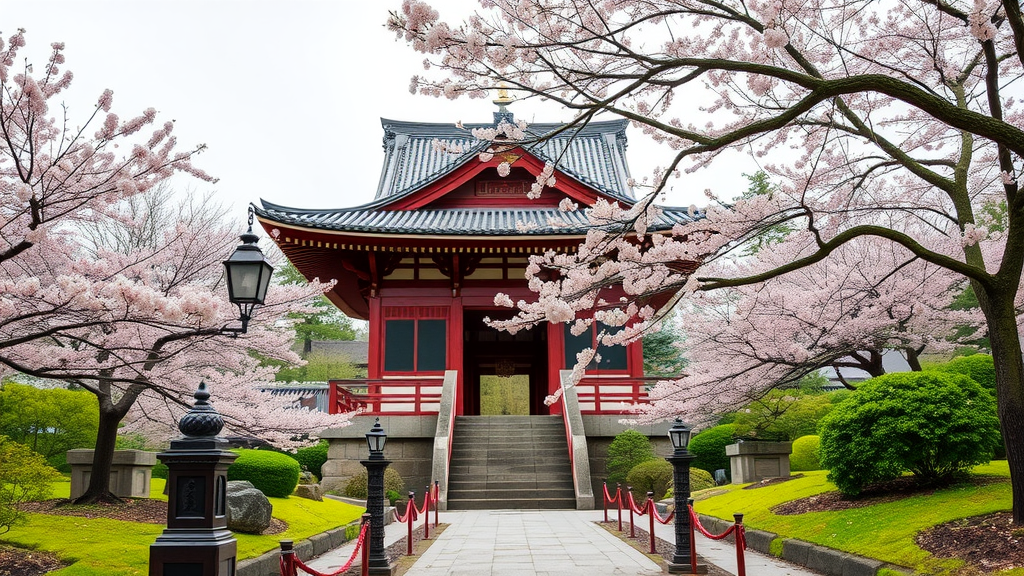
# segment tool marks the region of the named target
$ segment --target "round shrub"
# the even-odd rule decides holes
[[[166,464],[159,462],[152,468],[151,474],[152,478],[164,479],[168,479],[169,475],[169,470]]]
[[[639,464],[629,471],[626,479],[627,485],[632,486],[635,500],[642,501],[644,494],[649,491],[654,492],[654,500],[660,500],[664,497],[673,479],[673,468],[671,463],[662,459],[653,459]]]
[[[656,458],[651,444],[648,437],[635,430],[627,429],[616,436],[609,446],[607,464],[607,481],[609,485],[627,481],[627,475],[637,465]]]
[[[318,444],[302,448],[297,450],[293,457],[299,462],[300,466],[305,466],[307,470],[316,475],[318,479],[322,478],[321,468],[326,462],[328,458],[328,440],[321,440]]]
[[[287,497],[294,491],[298,483],[300,468],[299,463],[289,455],[271,451],[240,449],[236,452],[240,455],[228,469],[227,476],[228,480],[247,480],[268,497]]]
[[[792,444],[792,453],[790,459],[790,466],[792,471],[807,471],[820,470],[821,466],[818,454],[820,443],[820,437],[816,435],[807,435],[794,440]]]
[[[994,362],[992,356],[984,354],[975,354],[968,356],[959,357],[935,368],[938,371],[965,375],[969,377],[993,394],[995,393],[996,381]]]
[[[693,437],[690,442],[688,450],[696,457],[691,466],[699,468],[713,474],[716,469],[725,469],[727,476],[730,476],[730,460],[725,451],[726,446],[734,443],[733,435],[735,428],[733,424],[726,424],[713,427],[703,431]]]
[[[856,495],[868,484],[897,478],[905,471],[911,471],[924,486],[946,481],[975,465],[989,461],[999,437],[999,426],[993,397],[974,380],[962,375],[930,371],[924,372],[890,374],[868,380],[823,419],[819,428],[821,442],[819,454],[822,466],[830,471],[828,477],[844,494]]]
[[[365,469],[351,477],[345,486],[344,493],[346,497],[358,499],[367,499],[367,474]],[[384,481],[385,494],[392,491],[400,496],[404,494],[404,482],[398,471],[391,467],[385,468]]]
[[[715,487],[715,481],[710,473],[702,469],[690,467],[690,488],[691,492],[695,492]]]

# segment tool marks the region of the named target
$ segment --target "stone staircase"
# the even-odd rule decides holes
[[[460,416],[456,418],[453,434],[447,498],[449,510],[512,509],[576,509],[576,502],[564,425],[561,416]]]

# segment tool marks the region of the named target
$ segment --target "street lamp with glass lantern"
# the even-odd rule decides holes
[[[274,268],[267,260],[257,244],[258,238],[252,231],[254,212],[250,206],[248,217],[248,231],[240,236],[242,242],[224,263],[226,273],[229,301],[238,306],[242,328],[222,328],[223,332],[235,335],[244,334],[256,307],[264,303],[270,281]]]
[[[384,542],[384,473],[390,462],[384,458],[383,450],[388,438],[377,417],[371,430],[365,434],[369,452],[369,458],[360,462],[367,470],[367,509],[370,515],[370,529],[371,535],[369,546],[368,573],[373,574],[393,575],[397,567],[390,564],[385,553]]]
[[[691,549],[690,542],[691,522],[688,507],[688,502],[690,495],[690,465],[696,457],[687,450],[691,435],[691,428],[678,417],[668,432],[673,448],[673,454],[666,458],[673,466],[673,478],[675,509],[675,548],[672,560],[668,565],[670,573],[683,573],[690,574],[707,572],[706,565],[696,565],[697,569],[693,570],[695,552]]]

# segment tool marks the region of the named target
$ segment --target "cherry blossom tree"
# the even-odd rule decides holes
[[[131,424],[141,427],[146,419],[170,428],[203,378],[215,387],[215,403],[232,425],[286,445],[298,434],[312,432],[333,422],[325,417],[269,404],[269,395],[252,390],[252,382],[273,380],[267,370],[258,366],[249,351],[290,361],[298,361],[287,349],[292,333],[276,320],[303,308],[323,291],[319,285],[275,289],[244,337],[230,338],[223,330],[237,318],[225,296],[221,263],[237,240],[224,225],[211,226],[200,206],[174,211],[174,220],[153,226],[152,214],[140,214],[124,208],[177,172],[213,181],[190,162],[202,147],[179,153],[171,122],[157,126],[149,136],[141,132],[156,121],[153,109],[126,121],[111,112],[112,93],[106,90],[82,125],[75,126],[66,114],[56,115],[49,105],[71,82],[71,73],[58,70],[64,63],[63,46],[55,43],[46,66],[34,77],[26,64],[17,70],[18,50],[26,44],[21,30],[0,46],[0,364],[5,370],[76,383],[97,396],[101,417],[90,485],[81,501],[109,499],[108,477],[119,424],[132,412]],[[98,241],[84,230],[117,230],[123,240]]]
[[[1015,523],[1024,523],[1024,367],[1017,319],[1024,254],[1024,202],[1018,183],[1024,151],[1024,120],[1019,103],[1024,57],[1024,19],[1016,0],[907,0],[887,2],[816,0],[789,3],[777,0],[670,0],[585,2],[578,0],[487,0],[482,11],[459,25],[440,21],[437,12],[419,0],[406,0],[388,24],[426,57],[427,72],[413,79],[412,89],[438,97],[478,96],[501,83],[525,97],[546,98],[577,113],[572,125],[583,125],[601,112],[619,115],[666,145],[666,160],[651,182],[657,193],[671,177],[713,165],[723,150],[752,152],[779,186],[775,194],[709,208],[696,223],[677,226],[671,235],[647,235],[647,224],[655,211],[653,194],[630,208],[601,204],[588,209],[593,222],[619,223],[617,231],[595,231],[573,256],[547,255],[534,261],[533,272],[557,270],[553,280],[532,279],[539,301],[523,305],[522,320],[576,321],[575,312],[601,303],[599,288],[617,283],[627,292],[626,302],[603,303],[624,328],[609,340],[634,338],[657,317],[645,298],[660,291],[692,293],[759,283],[825,260],[854,238],[874,237],[902,247],[906,259],[944,268],[967,279],[977,296],[996,362],[998,405],[1011,473]],[[729,257],[748,240],[784,224],[792,230],[789,240],[804,248],[776,268],[720,273],[708,267]],[[663,415],[690,412],[694,395],[665,392],[657,406]],[[1006,229],[989,228],[983,218],[986,206],[1006,204]]]
[[[876,377],[885,373],[881,356],[888,350],[899,350],[914,369],[920,370],[919,356],[925,352],[949,352],[959,343],[950,337],[957,332],[962,340],[969,341],[984,322],[977,311],[949,309],[967,281],[944,268],[911,258],[904,248],[874,237],[860,237],[841,246],[828,259],[761,283],[699,292],[680,302],[679,322],[686,327],[685,355],[691,362],[684,383],[661,384],[656,393],[670,397],[673,403],[685,402],[697,405],[687,414],[713,424],[718,411],[755,400],[771,387],[794,386],[806,375],[822,367],[832,366],[841,377],[843,369],[856,368]],[[759,250],[757,257],[730,264],[730,275],[748,275],[782,266],[804,250],[794,243],[782,241]],[[704,404],[694,394],[706,397],[711,390],[714,401]],[[721,264],[708,272],[725,274]],[[654,415],[662,411],[655,401]]]

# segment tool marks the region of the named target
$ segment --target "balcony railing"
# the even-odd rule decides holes
[[[583,415],[618,415],[628,413],[628,407],[635,404],[644,404],[649,402],[647,391],[649,387],[653,385],[662,378],[646,377],[637,378],[627,377],[605,377],[589,376],[584,378],[574,387],[577,395],[580,411]]]
[[[364,413],[374,415],[417,415],[438,414],[444,377],[429,377],[419,376],[415,378],[362,380],[330,380],[330,413],[350,412],[361,408]]]

